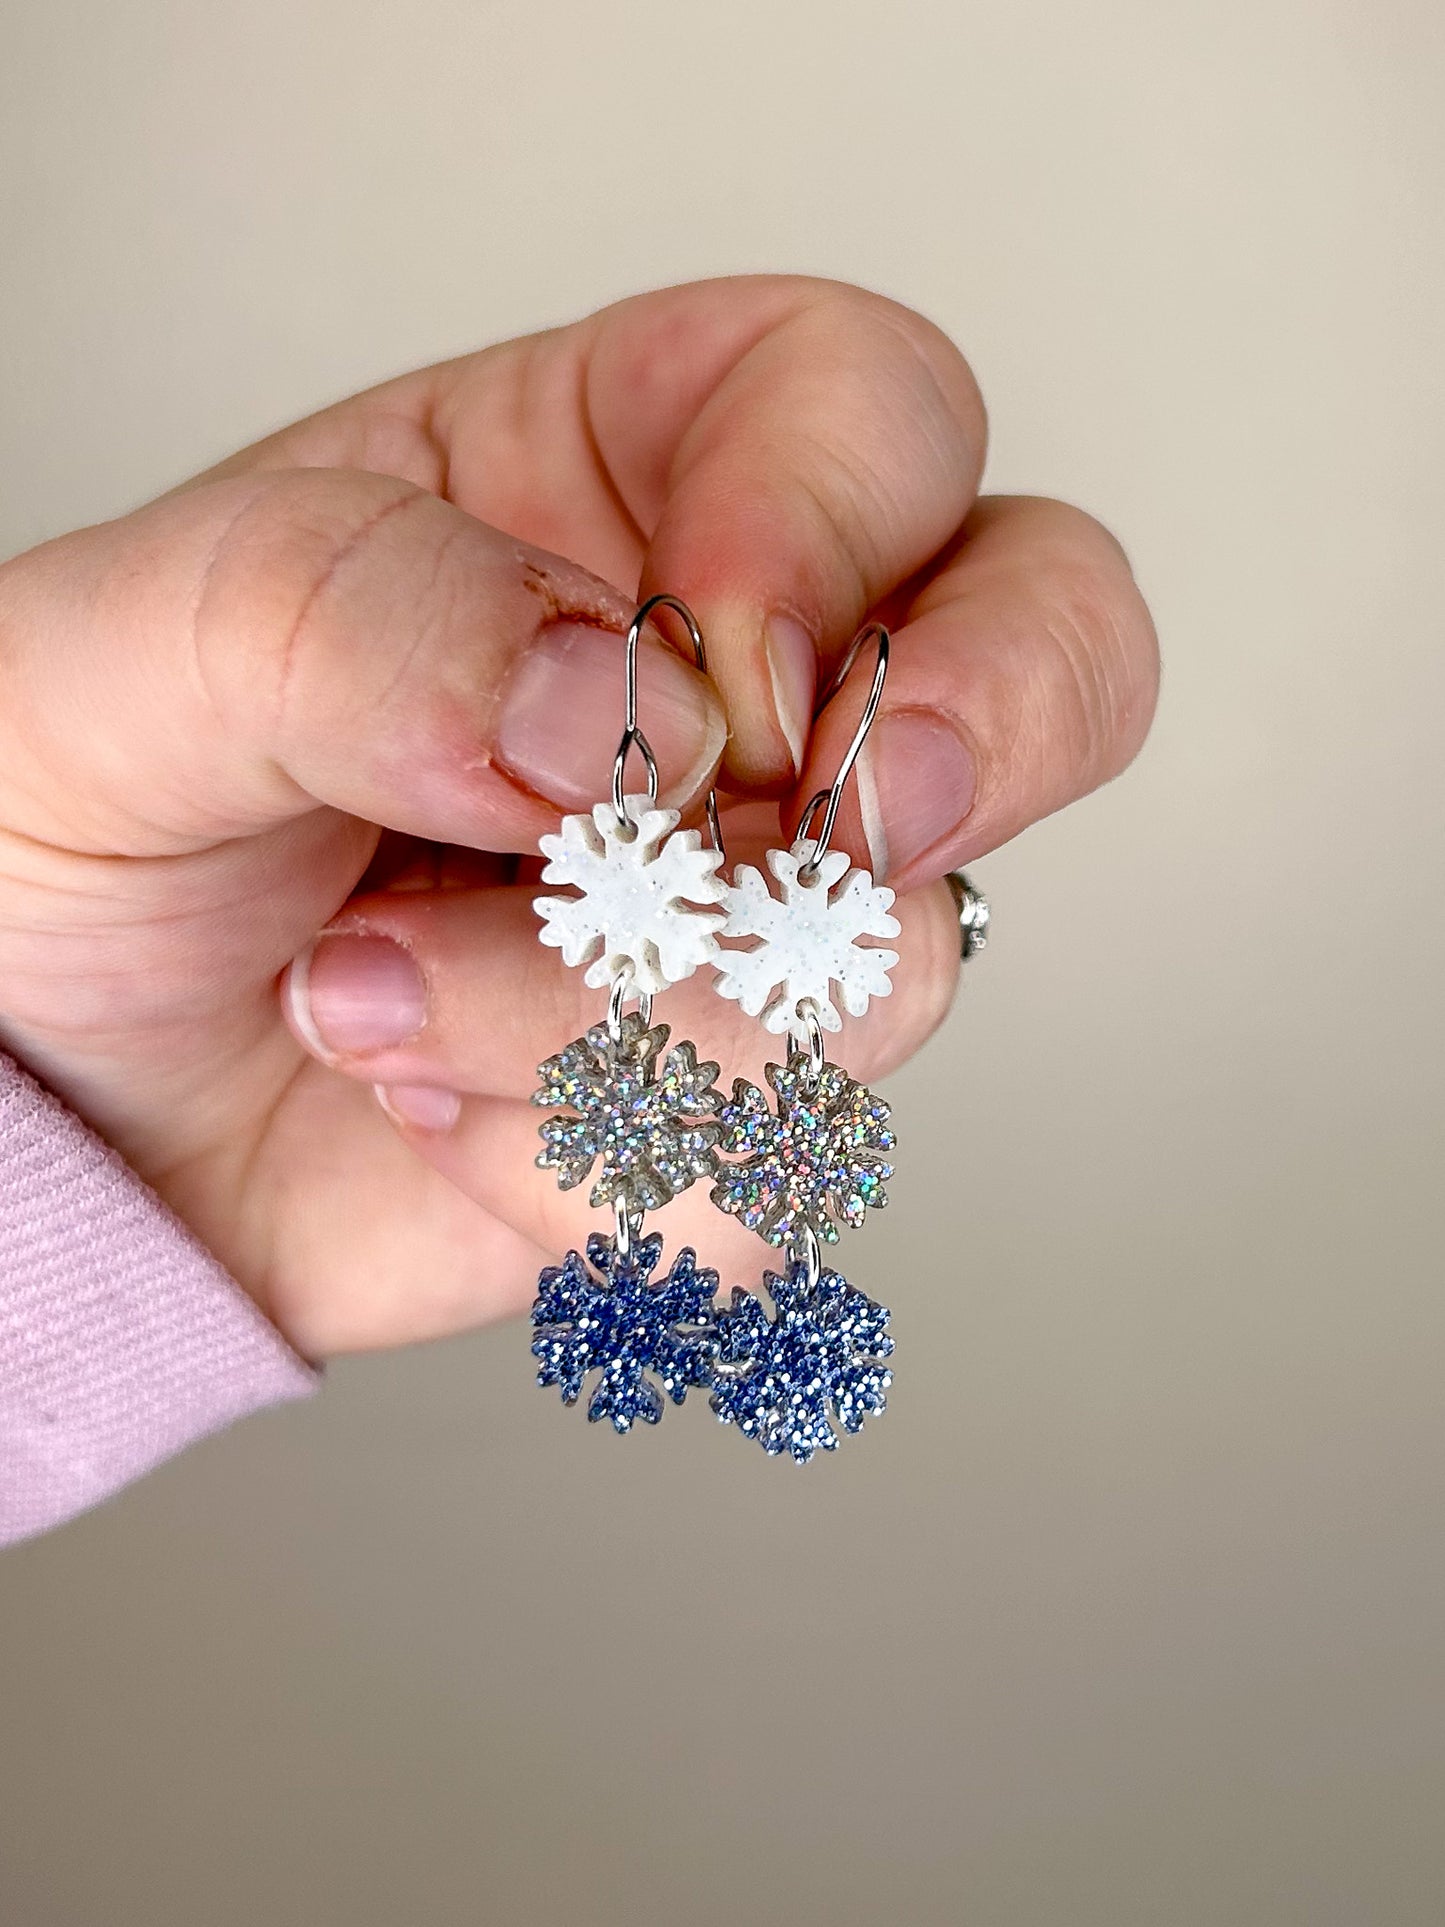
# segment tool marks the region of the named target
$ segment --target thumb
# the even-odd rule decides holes
[[[0,820],[21,834],[77,850],[134,855],[175,854],[274,826],[323,804],[420,837],[502,851],[528,850],[560,812],[586,807],[607,793],[623,716],[623,637],[633,609],[621,594],[574,564],[522,544],[409,483],[367,473],[308,469],[221,481],[166,498],[120,520],[62,538],[0,567]],[[650,634],[638,648],[640,706],[667,802],[685,808],[706,784],[724,745],[725,721],[709,683]]]

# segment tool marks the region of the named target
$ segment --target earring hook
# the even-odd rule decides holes
[[[816,793],[805,807],[795,832],[794,843],[803,840],[819,807],[826,804],[821,830],[808,859],[799,867],[799,878],[814,876],[830,844],[843,791],[876,716],[887,674],[891,644],[888,630],[881,623],[871,622],[858,632],[830,682],[816,713],[821,713],[841,689],[864,643],[876,638],[877,658],[869,693],[857,727],[830,789]]]
[[[686,625],[700,672],[708,674],[704,640],[693,613],[679,597],[661,592],[647,599],[638,609],[627,633],[625,660],[625,726],[614,761],[612,780],[612,807],[620,820],[625,820],[623,785],[626,762],[630,750],[635,746],[642,757],[647,774],[647,800],[655,807],[658,795],[658,768],[650,745],[638,722],[637,654],[642,631],[653,612],[664,605],[675,611]],[[707,793],[706,812],[712,846],[725,858],[715,785]]]

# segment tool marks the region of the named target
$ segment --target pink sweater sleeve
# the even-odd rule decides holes
[[[0,1052],[0,1544],[42,1531],[96,1503],[189,1443],[262,1406],[305,1396],[318,1377],[287,1345],[230,1276],[148,1186],[73,1113]]]

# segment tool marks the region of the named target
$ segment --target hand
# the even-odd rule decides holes
[[[732,853],[757,851],[832,774],[862,701],[856,681],[810,731],[813,693],[870,611],[895,628],[891,677],[837,837],[902,892],[895,991],[844,1036],[839,1058],[866,1080],[895,1067],[947,1009],[957,968],[957,929],[942,875],[1121,770],[1146,733],[1157,681],[1152,627],[1118,547],[1087,515],[1048,500],[975,498],[984,455],[984,413],[966,364],[937,329],[901,307],[842,285],[756,277],[670,289],[388,384],[298,424],[134,514],[43,546],[0,568],[0,975],[5,1043],[97,1126],[187,1220],[299,1348],[311,1356],[437,1334],[525,1307],[539,1266],[600,1220],[535,1166],[534,1066],[599,1017],[602,999],[536,941],[529,854],[560,814],[605,797],[621,720],[621,640],[638,594],[667,588],[691,603],[707,636],[714,687],[657,636],[640,651],[641,716],[662,765],[664,799],[693,812],[723,756]],[[762,1059],[759,1029],[696,979],[668,995],[657,1013],[735,1075]],[[696,1187],[668,1211],[669,1244],[691,1238],[728,1279],[753,1279],[767,1254]]]

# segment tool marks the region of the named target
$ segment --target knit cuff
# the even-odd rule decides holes
[[[72,1112],[0,1052],[0,1544],[39,1532],[89,1507],[194,1441],[261,1407],[307,1395],[318,1374],[294,1353],[219,1263],[150,1188]]]

